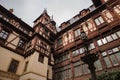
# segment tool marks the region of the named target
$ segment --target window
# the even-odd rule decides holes
[[[24,73],[27,69],[28,63],[28,60],[25,64]]]
[[[95,47],[94,43],[91,43],[89,49],[90,50],[95,48]]]
[[[20,38],[18,45],[19,48],[24,49],[25,47],[25,41],[21,39]]]
[[[19,26],[19,29],[22,31],[24,31],[24,28],[21,26]]]
[[[66,33],[63,37],[63,42],[64,40],[63,44],[64,46],[68,44],[69,39],[69,35]]]
[[[107,2],[109,0],[104,0],[102,1]]]
[[[44,42],[40,42],[42,43],[40,44],[43,48],[47,48],[47,46]]]
[[[68,59],[70,55],[68,54],[70,53],[66,52],[61,55],[58,56],[60,57],[57,57],[55,61],[56,61],[56,63],[63,61]]]
[[[79,76],[82,75],[83,71],[82,73],[82,65],[80,61],[76,61],[78,62],[73,63],[74,67],[75,76]]]
[[[89,31],[93,32],[94,31],[96,30],[96,27],[93,21],[93,19],[91,19],[87,20],[87,22]]]
[[[120,34],[119,30],[118,32],[114,33],[102,38],[102,39],[97,40],[98,46],[100,46],[104,44],[108,44],[107,43],[112,41],[118,39],[120,35]]]
[[[75,37],[78,37],[79,36],[81,32],[80,33],[80,29],[76,29],[78,30],[75,30]]]
[[[76,51],[73,51],[72,53],[73,57],[76,53]]]
[[[79,53],[79,51],[78,50],[75,51],[76,53],[77,56]]]
[[[68,44],[69,43],[73,42],[74,41],[73,32],[72,30],[67,32],[63,35],[63,44],[64,46]]]
[[[79,54],[79,50],[78,49],[74,51],[73,51],[72,55],[73,53],[73,56],[75,56]]]
[[[68,65],[63,67],[62,67],[54,71],[57,72],[54,74],[56,74],[55,78],[57,78],[54,80],[65,80],[72,77],[70,76],[72,75],[71,72],[70,65]]]
[[[103,44],[106,44],[107,42],[106,38],[103,38],[102,40]]]
[[[119,62],[120,62],[120,52],[119,52],[115,54]]]
[[[44,53],[46,51],[42,48],[40,49],[41,53]]]
[[[73,42],[74,40],[73,35],[73,31],[69,31],[68,34],[68,39],[69,43]]]
[[[106,52],[102,52],[102,56],[106,56],[108,54]]]
[[[120,39],[120,31],[118,31],[117,34]]]
[[[0,18],[2,18],[2,16],[4,15],[0,14]]]
[[[39,54],[39,56],[38,61],[42,63],[44,62],[44,55]]]
[[[115,48],[108,50],[104,52],[102,52],[102,56],[106,56],[104,58],[105,64],[106,62],[107,67],[110,67],[118,65],[120,60],[120,53],[117,51],[119,51],[118,47],[115,47]],[[119,53],[116,53],[117,52]],[[107,53],[108,53],[108,54],[107,55]]]
[[[94,20],[96,24],[96,25],[100,25],[100,24],[104,23],[104,21],[102,17],[100,16],[98,17]]]
[[[88,24],[87,22],[83,22],[85,23],[81,23],[81,25],[83,29],[84,32],[85,30],[86,35],[87,35],[89,31]]]
[[[97,41],[97,42],[99,46],[103,45],[102,41],[100,40]]]
[[[102,68],[102,66],[100,60],[98,60],[95,62],[96,70],[101,70]]]
[[[72,73],[70,68],[68,71],[68,78],[71,78],[72,77]]]
[[[2,30],[0,33],[0,37],[1,39],[6,40],[9,34],[6,30]]]
[[[112,34],[111,35],[114,40],[118,39],[117,35],[114,33]]]
[[[62,54],[63,60],[65,60],[69,58],[69,56],[68,52],[65,52],[63,56]]]
[[[116,55],[110,55],[110,58],[114,66],[119,64],[118,63],[118,62],[115,56]]]
[[[62,38],[61,38],[59,39],[58,40],[58,46],[62,45]]]
[[[114,10],[119,16],[120,14],[120,5],[116,5],[114,8]]]
[[[103,13],[102,14],[108,23],[112,22],[114,20],[112,15],[110,11],[109,10],[105,10],[101,12]]]
[[[107,66],[107,67],[111,67],[112,66],[110,61],[108,57],[105,57],[104,59]]]
[[[88,70],[88,65],[87,64],[83,64],[82,66],[83,70],[83,73],[86,74],[90,73],[89,68]]]
[[[117,47],[112,49],[114,53],[115,52],[119,51],[119,50]]]
[[[84,53],[84,48],[80,48],[80,50],[79,48],[80,54]]]
[[[106,37],[107,41],[109,42],[113,41],[112,37],[110,35]]]
[[[111,50],[106,51],[109,53],[107,54],[112,54],[114,52]]]
[[[19,61],[12,59],[12,60],[9,67],[8,72],[11,72],[16,73],[19,63]]]
[[[82,68],[79,64],[79,66],[74,67],[75,76],[78,76],[82,75]]]

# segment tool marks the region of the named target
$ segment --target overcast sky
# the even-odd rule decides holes
[[[24,21],[31,26],[33,26],[33,22],[36,18],[40,16],[40,15],[43,11],[46,7],[48,12],[48,13],[51,17],[53,14],[53,18],[56,22],[58,26],[63,22],[68,20],[77,14],[83,9],[88,8],[91,4],[92,6],[92,4],[91,0],[0,0],[0,4],[6,8],[8,9],[13,8],[14,10],[14,14],[18,17],[20,18]]]

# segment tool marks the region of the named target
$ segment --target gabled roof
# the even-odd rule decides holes
[[[9,17],[14,19],[18,21],[19,21],[20,24],[21,22],[24,26],[25,27],[30,30],[33,31],[33,28],[29,25],[16,16],[9,11],[1,5],[0,4],[0,8],[1,12],[6,13]]]

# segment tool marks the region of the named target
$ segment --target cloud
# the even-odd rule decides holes
[[[8,9],[11,8],[15,9],[14,10],[14,14],[21,18],[27,23],[32,26],[33,24],[32,22],[43,12],[44,8],[47,8],[48,12],[49,15],[50,13],[50,16],[53,15],[54,19],[57,23],[59,25],[63,22],[68,20],[74,16],[80,12],[78,11],[80,11],[85,8],[87,8],[92,4],[91,0],[0,0],[0,4],[1,4]]]

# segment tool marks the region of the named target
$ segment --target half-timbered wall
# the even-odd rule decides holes
[[[120,62],[120,30],[119,26],[120,22],[120,5],[119,0],[100,0],[98,1],[103,1],[98,6],[94,4],[88,8],[83,10],[78,14],[71,19],[66,22],[62,23],[60,27],[61,31],[57,33],[56,28],[55,29],[56,24],[54,20],[50,18],[51,17],[47,14],[46,9],[34,22],[34,28],[32,28],[21,20],[22,19],[18,18],[10,12],[5,9],[1,6],[0,7],[0,47],[1,45],[0,50],[1,51],[0,56],[0,63],[4,65],[0,65],[0,79],[8,79],[6,78],[12,79],[19,80],[17,79],[24,80],[30,80],[28,79],[36,80],[40,80],[38,79],[44,80],[49,79],[47,80],[52,80],[52,78],[55,80],[67,80],[71,79],[78,80],[89,79],[90,75],[90,71],[87,69],[88,65],[84,64],[81,60],[80,57],[84,55],[85,51],[83,46],[83,42],[80,37],[81,31],[81,29],[85,31],[87,35],[89,40],[88,42],[90,45],[89,47],[90,53],[97,53],[99,56],[99,60],[95,62],[96,70],[97,74],[99,74],[103,71],[114,70],[119,70]]]
[[[88,37],[90,40],[89,42],[90,46],[89,51],[90,49],[90,53],[97,53],[101,56],[99,56],[99,60],[95,62],[96,70],[98,72],[97,74],[104,70],[112,70],[112,67],[114,70],[115,66],[117,71],[119,69],[120,61],[119,62],[120,55],[119,57],[120,47],[119,49],[120,44],[118,43],[120,39],[119,35],[120,35],[119,21],[120,21],[119,15],[120,11],[119,6],[120,5],[116,0],[116,4],[115,2],[107,7],[101,11],[91,16],[87,19],[82,22],[79,23],[75,26],[74,27],[75,23],[72,28],[60,35],[58,39],[56,39],[56,47],[55,64],[56,64],[54,68],[55,72],[56,79],[65,80],[69,79],[66,74],[69,68],[65,68],[67,69],[65,70],[58,71],[68,65],[71,64],[74,66],[70,66],[71,70],[71,73],[72,77],[71,77],[72,79],[74,75],[74,80],[85,79],[85,76],[87,80],[90,76],[90,72],[87,67],[80,59],[81,56],[84,55],[84,49],[82,46],[82,42],[80,38],[81,31],[81,27],[87,33]],[[73,42],[69,42],[69,35],[66,34],[70,31],[72,31],[73,38]],[[107,5],[107,1],[109,2],[109,0],[108,0],[104,0],[106,3]],[[69,52],[66,54],[67,50]],[[111,6],[111,8],[108,7]]]

